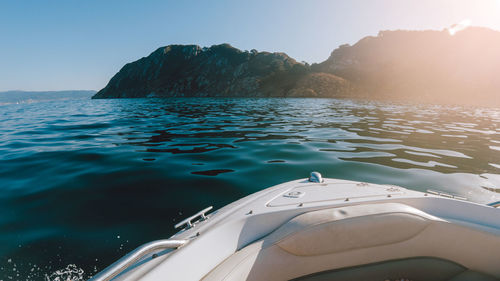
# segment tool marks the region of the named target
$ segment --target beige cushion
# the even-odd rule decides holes
[[[360,265],[416,257],[428,256],[452,261],[467,268],[500,276],[500,268],[498,264],[500,253],[493,245],[500,245],[500,236],[461,225],[453,224],[406,205],[394,203],[385,203],[326,209],[302,214],[292,219],[267,236],[235,253],[208,274],[203,280],[288,280],[319,272],[342,269]]]
[[[453,262],[445,260],[427,257],[420,257],[398,260],[388,261],[372,264],[334,270],[317,273],[297,278],[292,280],[299,281],[333,281],[356,280],[356,281],[393,280],[430,281],[500,281],[492,276],[469,270],[462,266]]]
[[[394,203],[387,203],[383,204],[371,204],[328,209],[306,213],[295,217],[264,239],[264,249],[275,243],[284,250],[292,254],[300,256],[312,256],[380,245],[394,243],[406,240],[416,235],[424,229],[434,217],[406,205]]]
[[[477,272],[469,270],[468,270],[450,279],[449,281],[498,281],[500,280],[492,276]]]
[[[426,257],[415,258],[389,261],[335,270],[317,273],[293,279],[297,281],[343,281],[347,280],[366,281],[374,281],[395,280],[406,279],[414,281],[445,281],[466,271],[464,267],[455,263],[445,260]],[[471,281],[476,279],[470,279]]]
[[[314,226],[293,234],[278,242],[277,245],[286,251],[294,255],[301,256],[309,256],[320,255],[350,250],[394,243],[407,240],[418,234],[428,225],[428,221],[421,217],[412,214],[396,213],[391,214],[371,215],[367,217],[358,217],[347,219],[333,221],[319,225]]]

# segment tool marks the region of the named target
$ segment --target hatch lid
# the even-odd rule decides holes
[[[406,193],[406,189],[398,186],[370,184],[369,183],[353,182],[343,181],[345,182],[321,183],[316,183],[304,184],[291,188],[270,200],[266,205],[269,207],[276,207],[309,203],[322,202],[338,200],[344,201],[348,198],[349,200],[354,199],[366,198],[367,199],[374,199],[377,197],[383,198],[389,195],[401,195]]]

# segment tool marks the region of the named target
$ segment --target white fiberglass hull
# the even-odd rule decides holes
[[[151,246],[146,252],[142,249],[123,259],[96,276],[94,280],[286,280],[307,276],[313,279],[318,272],[333,271],[360,265],[414,257],[431,257],[449,261],[465,272],[476,270],[492,278],[500,278],[500,209],[468,202],[448,195],[418,192],[395,186],[373,184],[325,178],[322,182],[311,182],[306,178],[271,187],[248,196],[207,215],[201,214],[186,222],[185,228],[167,240]]]

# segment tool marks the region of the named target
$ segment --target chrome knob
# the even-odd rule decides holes
[[[318,172],[313,171],[315,172],[311,172],[310,176],[308,180],[310,181],[308,182],[322,183],[323,181],[322,175]]]

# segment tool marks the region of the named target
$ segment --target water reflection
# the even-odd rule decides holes
[[[500,142],[498,123],[500,119],[499,110],[458,107],[403,105],[316,99],[227,99],[218,100],[174,99],[154,108],[155,114],[133,114],[135,118],[157,119],[163,129],[151,130],[153,134],[147,139],[139,142],[130,137],[128,144],[148,147],[145,152],[165,152],[174,154],[191,153],[198,154],[223,149],[232,149],[234,154],[251,152],[240,144],[247,142],[256,142],[260,145],[272,145],[274,149],[280,149],[280,145],[288,143],[307,144],[317,158],[317,152],[329,153],[328,158],[334,157],[344,161],[353,161],[384,165],[401,169],[419,168],[428,169],[442,173],[454,173],[463,172],[477,174],[488,172],[498,172],[499,146],[491,145]],[[142,109],[152,110],[151,106]]]

